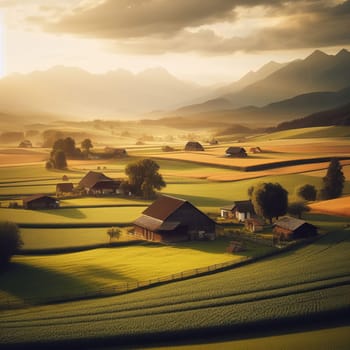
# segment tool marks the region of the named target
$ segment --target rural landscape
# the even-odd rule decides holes
[[[201,2],[201,12],[197,0],[177,4],[167,1],[49,1],[45,7],[36,0],[27,3],[0,1],[0,32],[8,27],[8,38],[22,38],[21,45],[8,46],[0,62],[0,312],[0,349],[205,349],[349,349],[350,341],[350,38],[339,28],[350,22],[349,1],[320,1],[317,10],[313,1],[298,1],[295,10],[288,1],[243,5],[235,1]],[[289,22],[297,19],[296,33],[311,26],[301,13],[306,14],[320,27],[320,33],[291,40],[288,50],[281,45]],[[98,43],[88,40],[101,40],[110,48],[102,54],[90,51],[89,60],[106,66],[106,71],[94,71],[77,60]],[[37,40],[48,46],[27,51],[28,61],[17,61],[20,47]],[[233,63],[214,61],[223,57],[237,59],[243,51],[248,55],[236,64],[237,76],[230,76]],[[146,62],[149,54],[160,62],[133,72],[132,64]],[[242,38],[252,39],[248,26],[256,26],[256,35],[266,47],[258,47],[258,40],[247,44]],[[110,69],[109,63],[118,47],[120,58]],[[205,80],[187,79],[190,70]],[[230,26],[240,30],[240,38],[231,35]],[[320,39],[331,27],[333,36]],[[217,70],[199,69],[214,64]],[[262,26],[270,18],[275,26]],[[195,51],[198,65],[191,61]],[[75,48],[81,42],[81,55]],[[57,41],[59,50],[49,43]]]

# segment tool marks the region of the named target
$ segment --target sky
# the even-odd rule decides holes
[[[16,73],[27,73],[37,70],[45,70],[58,65],[79,67],[93,73],[103,73],[110,70],[125,69],[136,73],[152,67],[163,67],[180,79],[193,81],[203,85],[228,83],[238,79],[251,70],[256,70],[269,61],[286,62],[309,55],[317,48],[329,54],[334,54],[342,48],[350,49],[350,0],[295,0],[291,1],[275,0],[93,0],[0,0],[0,76]]]

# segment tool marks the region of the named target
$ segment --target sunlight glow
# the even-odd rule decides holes
[[[5,74],[5,64],[4,59],[5,55],[4,50],[4,36],[3,19],[1,13],[0,14],[0,78],[2,78]]]

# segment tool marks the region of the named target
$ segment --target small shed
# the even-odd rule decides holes
[[[19,148],[32,148],[32,142],[29,140],[24,140],[19,144]]]
[[[234,157],[243,158],[247,157],[247,154],[245,149],[241,147],[228,147],[225,152],[227,157]]]
[[[216,231],[216,223],[210,218],[186,200],[170,196],[162,195],[155,201],[143,212],[141,216],[134,221],[134,228],[135,236],[151,241],[166,242],[175,242],[191,240],[215,239]]]
[[[260,147],[251,147],[249,150],[250,153],[255,153],[253,154],[257,153],[261,153],[262,151]]]
[[[230,241],[229,245],[226,249],[227,254],[228,253],[232,253],[244,251],[245,249],[243,242],[239,241]]]
[[[198,142],[193,141],[189,141],[185,146],[185,151],[204,151],[204,147]]]
[[[64,183],[60,183],[56,184],[56,195],[57,197],[72,194],[73,190],[73,183],[66,182]]]
[[[317,227],[303,220],[288,216],[284,216],[275,222],[273,230],[274,234],[274,241],[285,241],[316,236],[317,234]]]
[[[55,209],[59,208],[59,200],[53,197],[39,194],[40,195],[35,195],[27,197],[23,199],[23,207],[26,209]]]
[[[250,218],[245,220],[245,228],[250,232],[254,233],[258,232],[262,232],[264,227],[264,221],[258,218]]]
[[[223,207],[220,209],[221,217],[225,218],[226,219],[236,219],[241,222],[243,222],[247,219],[251,218],[255,213],[253,205],[251,201],[249,200],[244,200],[242,201],[236,201],[231,205]]]

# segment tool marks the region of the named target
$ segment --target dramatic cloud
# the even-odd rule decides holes
[[[80,7],[72,9],[71,14],[55,17],[54,21],[49,22],[43,17],[31,18],[35,23],[39,23],[47,31],[73,34],[87,37],[113,40],[114,49],[135,53],[150,54],[172,52],[198,52],[210,55],[220,55],[242,51],[258,51],[346,45],[350,45],[350,33],[348,29],[350,21],[350,0],[344,2],[332,0],[305,0],[289,1],[277,0],[273,1],[261,0],[107,0],[101,1],[82,3]],[[245,21],[252,27],[232,33],[228,37],[214,27],[223,22],[234,26]],[[241,17],[245,10],[259,8],[260,17],[255,13],[257,26],[251,19]]]

